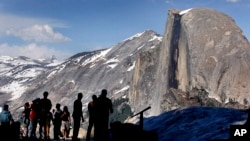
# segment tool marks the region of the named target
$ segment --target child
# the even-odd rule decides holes
[[[25,116],[25,112],[24,110],[21,114],[21,118],[20,116],[19,121],[21,125],[21,133],[22,137],[27,137],[28,132],[29,118],[28,120]]]

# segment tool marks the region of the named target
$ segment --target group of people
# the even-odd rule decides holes
[[[21,122],[22,136],[25,138],[37,138],[36,134],[37,128],[38,123],[39,125],[39,139],[50,139],[50,131],[51,123],[53,123],[54,127],[54,139],[59,139],[59,136],[65,137],[68,135],[69,129],[69,125],[71,121],[70,114],[68,110],[68,107],[66,106],[63,107],[63,110],[61,110],[61,106],[58,102],[56,105],[56,110],[53,109],[51,112],[52,104],[52,103],[50,99],[48,99],[48,93],[46,90],[43,94],[43,98],[42,99],[38,98],[32,101],[31,105],[27,102],[24,106],[24,110],[19,120],[20,124]],[[65,123],[67,123],[67,127],[66,125]]]
[[[56,109],[52,109],[52,103],[50,99],[48,99],[48,91],[44,91],[42,99],[38,98],[33,100],[31,104],[28,102],[24,104],[24,108],[18,121],[16,122],[20,123],[21,129],[21,133],[24,138],[30,139],[37,138],[36,135],[37,125],[39,125],[39,138],[44,140],[50,139],[50,132],[51,122],[54,126],[54,140],[59,140],[62,136],[64,139],[69,137],[71,122],[71,115],[69,111],[67,106],[64,106],[62,111],[61,106],[58,102],[56,105]],[[90,135],[93,126],[94,128],[94,141],[109,141],[109,134],[108,130],[109,124],[109,113],[113,113],[112,103],[110,99],[106,97],[107,93],[107,89],[103,89],[100,96],[98,97],[95,95],[92,96],[92,101],[88,104],[89,118],[89,124],[86,137],[86,141],[90,141]],[[74,123],[73,128],[73,133],[72,140],[78,140],[78,134],[81,122],[84,122],[83,114],[82,109],[82,104],[81,100],[83,96],[82,93],[78,93],[78,97],[74,102],[72,115]],[[11,126],[11,124],[15,123],[9,110],[9,105],[5,104],[0,115],[1,130],[8,132]]]
[[[47,140],[50,139],[50,131],[51,123],[53,123],[54,128],[53,133],[54,131],[54,139],[56,140],[60,140],[59,136],[63,137],[64,138],[68,137],[70,129],[71,118],[70,113],[67,106],[64,106],[62,111],[61,106],[58,102],[56,105],[56,111],[54,108],[51,112],[52,107],[52,103],[50,99],[48,99],[48,93],[46,90],[43,94],[43,98],[42,99],[38,98],[32,101],[32,103],[27,102],[24,104],[24,108],[18,121],[20,124],[21,129],[20,132],[22,138],[27,139],[35,139],[37,138],[36,133],[37,129],[37,125],[39,125],[39,139],[43,139]],[[13,118],[11,122],[14,122]],[[7,123],[10,125],[10,122]],[[1,118],[0,120],[1,123]],[[1,117],[1,113],[0,116]]]
[[[90,141],[90,136],[93,125],[94,127],[94,141],[108,141],[109,139],[109,113],[113,113],[113,108],[112,103],[110,99],[106,97],[107,95],[107,90],[105,89],[103,89],[100,96],[98,97],[95,95],[92,96],[92,101],[88,104],[89,118],[89,125],[87,130],[86,141]]]

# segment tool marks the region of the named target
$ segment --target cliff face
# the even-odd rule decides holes
[[[161,48],[157,47],[149,51],[141,53],[138,56],[136,60],[135,67],[133,74],[132,80],[130,83],[129,96],[130,104],[134,106],[132,106],[134,112],[138,112],[141,110],[152,104],[152,99],[156,97],[152,91],[152,89],[155,89],[157,81],[155,72],[157,71],[158,59],[159,61],[158,57],[160,49]],[[160,46],[160,44],[157,45]]]
[[[145,101],[152,106],[151,114],[158,114],[165,110],[173,109],[180,106],[177,101],[178,96],[170,89],[176,89],[185,93],[189,93],[195,89],[202,90],[208,93],[208,97],[222,103],[227,103],[231,99],[245,105],[250,105],[250,71],[250,45],[248,41],[243,35],[241,30],[230,17],[220,12],[211,9],[201,8],[196,8],[185,11],[169,10],[165,32],[161,46],[155,53],[156,57],[146,57],[143,59],[137,59],[133,82],[129,94],[131,101],[132,107],[136,107]],[[154,66],[139,65],[147,62],[147,58],[155,58],[154,70],[150,75],[147,71],[148,67]],[[150,81],[135,79],[141,77],[145,78],[145,73],[148,77],[152,77],[154,81]],[[144,83],[150,84],[149,88],[145,88]],[[144,96],[150,97],[146,101]],[[143,92],[140,94],[136,93],[139,91]],[[137,107],[138,110],[143,107]],[[146,89],[149,91],[142,91]],[[139,100],[143,101],[138,103]]]
[[[190,89],[195,88],[204,88],[208,92],[210,96],[222,102],[228,102],[229,98],[234,99],[243,104],[249,105],[250,85],[249,66],[250,68],[250,47],[249,43],[246,38],[242,35],[242,31],[240,29],[231,18],[221,13],[208,9],[194,9],[182,16],[182,26],[184,31],[188,37],[188,48],[189,52],[188,54],[190,70],[190,84],[186,86]]]

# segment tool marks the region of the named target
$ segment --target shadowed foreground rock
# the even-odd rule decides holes
[[[146,141],[158,141],[158,137],[156,133],[154,132],[142,130],[139,125],[135,125],[130,123],[127,123],[115,122],[111,124],[112,141]]]
[[[158,141],[158,137],[156,133],[154,132],[149,131],[141,130],[140,126],[134,124],[128,123],[115,122],[111,124],[111,131],[110,129],[111,136],[110,141],[137,141],[141,140],[146,141]],[[2,128],[0,128],[1,138],[8,138],[5,140],[11,140],[11,141],[15,140],[19,141],[43,141],[43,139],[39,139],[39,134],[37,131],[37,138],[27,138],[29,139],[24,138],[20,138],[19,134],[20,124],[17,122],[15,122],[15,125],[11,127],[7,133],[2,130]],[[85,141],[86,137],[85,138],[86,132],[87,131],[81,128],[80,129],[78,137],[80,140],[78,141]],[[53,141],[57,141],[53,139],[53,130],[51,130],[50,133],[50,140]],[[69,138],[66,138],[65,141],[70,141],[73,139]],[[69,137],[73,136],[72,135],[72,131],[74,130],[71,130]],[[64,140],[62,137],[61,140]],[[54,127],[50,128],[53,129],[53,128]],[[92,141],[94,139],[90,140]]]
[[[21,131],[19,130],[20,128],[20,124],[17,122],[15,122],[15,124],[11,126],[10,131],[3,130],[3,127],[2,129],[0,125],[0,137],[3,138],[8,138],[5,140],[18,140],[27,141],[31,141],[36,140],[34,141],[41,140],[43,139],[39,139],[39,125],[38,125],[36,133],[37,137],[36,135],[37,138],[32,138],[26,139],[19,136]],[[81,141],[85,141],[86,137],[86,130],[82,128],[80,128],[79,132],[78,137],[80,140]],[[50,129],[50,140],[52,141],[56,141],[53,138],[53,124]],[[73,139],[71,139],[73,131],[73,129],[71,129],[69,136],[70,137],[65,139],[66,141],[70,141]],[[62,137],[61,140],[63,140]]]

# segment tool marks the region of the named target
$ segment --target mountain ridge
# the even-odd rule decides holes
[[[88,52],[84,52],[74,55],[65,61],[57,65],[53,66],[49,68],[45,71],[43,71],[29,82],[29,87],[23,92],[25,93],[19,95],[18,103],[9,101],[10,105],[10,109],[14,111],[21,111],[18,107],[22,107],[22,103],[35,99],[42,96],[43,91],[49,91],[49,97],[53,102],[53,106],[58,102],[64,105],[72,106],[71,102],[75,99],[78,92],[82,92],[84,95],[83,101],[85,109],[87,103],[91,98],[91,94],[99,94],[102,88],[106,88],[109,92],[109,96],[113,99],[121,98],[123,95],[127,102],[128,102],[127,96],[125,96],[129,87],[130,78],[134,68],[135,63],[135,59],[141,52],[145,52],[149,50],[157,48],[161,42],[161,36],[154,31],[150,30],[145,30],[144,32],[138,33],[124,40],[111,48]],[[113,82],[112,86],[111,84],[106,82]],[[72,111],[71,107],[69,110]]]

